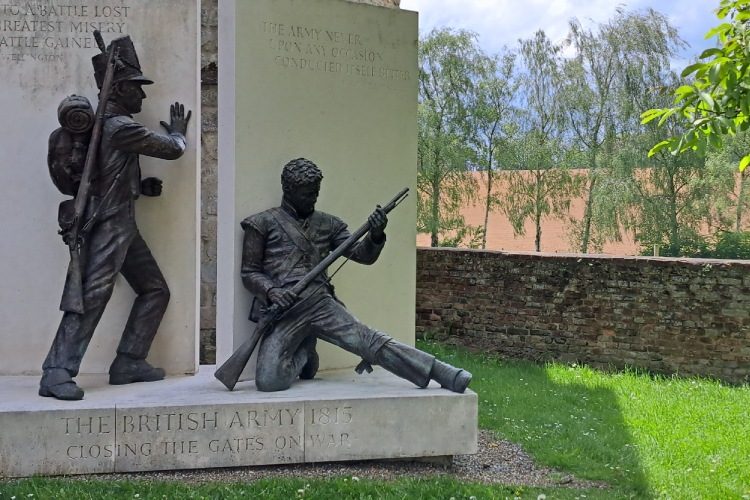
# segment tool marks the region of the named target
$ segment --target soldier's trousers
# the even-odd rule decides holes
[[[167,306],[170,293],[163,276],[148,247],[137,229],[131,204],[101,219],[86,236],[82,256],[82,269],[84,314],[65,312],[43,367],[44,374],[42,385],[52,385],[65,378],[64,369],[71,378],[78,374],[81,361],[113,291],[117,275],[121,274],[137,295],[116,352],[138,359],[145,359]],[[46,384],[45,377],[50,381]]]
[[[272,333],[261,340],[256,370],[256,387],[262,391],[277,391],[287,389],[299,374],[307,361],[310,350],[315,348],[315,338],[329,342],[361,357],[369,363],[379,365],[398,376],[408,380],[420,387],[428,386],[430,371],[435,360],[434,356],[394,340],[387,335],[362,323],[328,293],[310,297],[294,306],[276,325]]]

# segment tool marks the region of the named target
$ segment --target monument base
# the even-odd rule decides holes
[[[77,376],[78,383],[86,392],[84,401],[67,401],[38,397],[38,377],[0,377],[0,477],[21,477],[33,475],[63,475],[358,460],[420,458],[475,453],[477,448],[477,395],[470,391],[458,395],[433,384],[423,390],[378,368],[373,374],[358,375],[351,370],[321,371],[314,380],[298,380],[289,390],[275,393],[259,393],[252,382],[241,382],[230,392],[213,377],[213,366],[203,366],[197,375],[122,386],[109,386],[105,375]]]

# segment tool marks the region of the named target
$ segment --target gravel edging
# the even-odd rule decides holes
[[[498,437],[490,431],[483,430],[478,433],[478,453],[474,455],[456,455],[450,463],[444,464],[426,461],[389,460],[281,465],[190,470],[109,474],[105,476],[78,476],[84,480],[90,478],[133,479],[151,481],[174,481],[190,484],[199,484],[211,482],[237,483],[272,478],[305,478],[356,477],[360,479],[393,480],[406,476],[427,478],[432,477],[449,477],[468,482],[538,487],[597,488],[609,488],[608,484],[601,481],[582,480],[572,475],[559,472],[554,469],[536,465],[530,455],[519,445]]]

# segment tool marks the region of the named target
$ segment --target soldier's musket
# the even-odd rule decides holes
[[[249,337],[215,372],[215,377],[225,385],[230,391],[234,388],[258,343],[261,338],[272,331],[276,323],[287,309],[283,309],[275,303],[265,309],[256,327]],[[337,259],[366,234],[370,231],[371,227],[368,220],[302,278],[290,290],[298,296],[322,273]],[[393,210],[407,195],[409,190],[407,186],[382,208],[386,214]]]
[[[74,217],[71,224],[61,231],[69,248],[70,260],[68,268],[60,306],[61,311],[84,314],[81,260],[80,251],[83,240],[81,231],[91,180],[97,157],[105,116],[106,106],[112,91],[116,59],[114,44],[110,46],[107,56],[107,63],[105,75],[100,93],[93,127],[83,171],[75,199],[74,208]],[[102,52],[107,52],[103,40],[99,31],[95,31],[94,36],[99,47]]]

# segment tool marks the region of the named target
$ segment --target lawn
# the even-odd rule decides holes
[[[496,431],[511,441],[520,443],[539,463],[559,468],[583,478],[605,480],[623,494],[649,498],[685,498],[750,499],[750,386],[729,387],[717,381],[692,378],[656,377],[634,372],[603,373],[586,367],[552,364],[541,366],[519,361],[504,362],[490,356],[476,357],[464,351],[433,344],[421,345],[458,365],[472,366],[474,377],[471,388],[479,394],[480,427]]]
[[[750,386],[732,387],[712,380],[657,377],[634,372],[603,373],[585,367],[555,364],[539,365],[518,361],[502,361],[492,356],[475,356],[463,350],[423,341],[418,347],[437,354],[441,359],[468,369],[475,375],[471,387],[479,396],[479,425],[523,446],[538,462],[582,478],[607,481],[611,486],[608,490],[541,489],[464,484],[450,479],[404,478],[396,482],[373,481],[349,477],[316,480],[292,479],[265,480],[247,484],[212,484],[197,486],[139,481],[81,480],[37,478],[0,482],[0,500],[39,498],[405,498],[544,498],[583,499],[601,498],[750,499]]]

